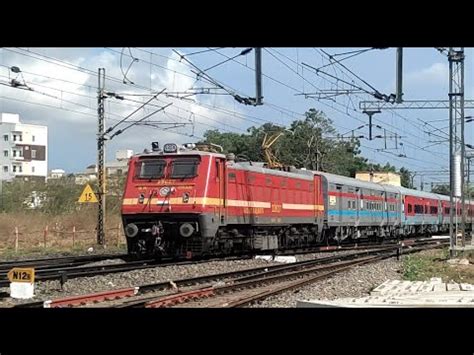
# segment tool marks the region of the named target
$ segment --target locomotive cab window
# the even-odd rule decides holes
[[[170,178],[191,178],[197,176],[197,167],[200,161],[196,159],[180,159],[172,161],[171,165],[171,169]]]
[[[138,163],[137,173],[136,177],[142,179],[156,179],[164,177],[164,171],[166,163],[164,160],[145,160]]]

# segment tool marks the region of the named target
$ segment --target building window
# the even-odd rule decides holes
[[[8,157],[9,153],[8,155],[8,150],[4,150],[4,157]]]
[[[35,173],[35,168],[36,167],[32,166],[32,173]]]
[[[17,151],[15,150],[11,151],[13,152],[13,157],[16,157],[17,155]]]
[[[31,158],[35,159],[36,157],[36,150],[32,149],[31,152]]]
[[[32,142],[35,142],[35,137],[36,136],[32,135]]]
[[[7,134],[2,137],[4,137],[4,141],[8,141],[9,139],[7,138],[9,138]]]
[[[20,165],[13,165],[13,172],[16,173],[16,172],[21,173],[22,171],[22,166]]]
[[[3,171],[6,173],[8,173],[8,166],[3,166]]]

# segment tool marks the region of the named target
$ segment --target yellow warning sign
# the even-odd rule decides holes
[[[14,268],[9,271],[7,275],[10,282],[15,282],[32,283],[34,282],[35,272],[34,268]]]
[[[87,184],[82,193],[78,201],[78,202],[85,203],[94,203],[98,202],[98,201],[95,194],[89,184]]]

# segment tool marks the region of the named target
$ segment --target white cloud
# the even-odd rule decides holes
[[[430,67],[421,69],[421,70],[413,72],[406,74],[405,80],[407,84],[411,84],[434,85],[445,85],[448,83],[449,73],[449,69],[447,64],[438,62],[439,63],[433,63]]]
[[[29,92],[0,85],[0,96],[11,99],[0,98],[0,111],[19,113],[24,122],[49,125],[49,147],[50,167],[62,167],[70,171],[80,171],[87,165],[94,162],[96,154],[97,106],[96,94],[97,76],[26,56],[0,48],[0,64],[7,66],[20,66],[26,83],[38,92]],[[182,123],[195,122],[194,136],[202,136],[205,130],[219,127],[233,131],[237,127],[247,128],[248,122],[236,117],[197,104],[213,105],[233,111],[241,112],[233,100],[227,96],[199,96],[191,97],[196,103],[167,97],[161,95],[155,105],[160,106],[173,101],[173,105],[166,109],[167,114],[161,113],[155,115],[149,120]],[[144,59],[132,64],[126,76],[138,85],[156,90],[165,88],[169,91],[183,91],[189,89],[195,82],[189,66],[176,60],[177,55],[166,60],[161,57],[155,57],[153,61],[166,68],[152,67],[145,62],[147,56],[140,56],[138,51],[134,50],[133,54]],[[146,93],[131,85],[125,86],[119,81],[123,77],[120,65],[120,55],[104,49],[44,49],[36,48],[32,50],[95,71],[99,67],[106,67],[106,74],[119,80],[106,79],[106,90],[130,93]],[[139,151],[149,147],[152,141],[185,143],[196,139],[189,136],[193,131],[190,125],[175,129],[185,135],[180,135],[144,126],[135,126],[108,143],[107,154],[111,159],[116,149],[130,148]],[[107,126],[114,124],[119,119],[134,111],[140,104],[110,100],[106,105]],[[7,82],[10,74],[8,68],[0,67],[0,82]],[[150,107],[132,116],[137,120],[159,107]],[[122,56],[122,69],[127,70],[131,61],[130,57]],[[150,97],[133,97],[137,100],[146,101]],[[172,54],[167,49],[160,49],[166,55]],[[39,91],[58,98],[38,94]],[[196,86],[203,87],[206,83],[199,82]],[[83,112],[87,115],[72,112],[67,110]],[[10,99],[28,101],[24,102],[15,101]],[[186,72],[189,76],[179,75]]]

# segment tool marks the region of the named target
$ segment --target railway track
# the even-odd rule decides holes
[[[50,258],[32,259],[20,260],[8,261],[0,262],[0,273],[7,271],[14,267],[28,267],[41,268],[64,266],[77,266],[93,262],[105,260],[110,259],[127,259],[129,255],[125,254],[104,254],[100,255],[94,255],[76,256],[64,257]]]
[[[23,308],[34,307],[45,307],[49,308],[82,306],[86,305],[91,306],[124,308],[132,307],[151,308],[177,306],[182,305],[194,307],[233,307],[242,306],[255,301],[292,288],[297,288],[309,283],[314,282],[355,266],[395,256],[397,255],[398,246],[386,246],[381,248],[355,252],[349,254],[308,260],[290,264],[265,266],[256,268],[169,281],[144,285],[136,287],[65,298],[42,302],[37,302],[15,306]],[[445,246],[446,242],[436,242],[430,241],[414,246],[405,246],[404,253],[408,253]]]
[[[335,274],[354,267],[388,258],[396,255],[396,251],[388,249],[384,250],[380,249],[369,252],[367,256],[362,255],[352,258],[321,265],[317,263],[307,263],[304,267],[289,265],[280,269],[235,279],[228,284],[220,286],[194,289],[178,294],[166,296],[144,302],[129,305],[133,307],[156,308],[172,307],[227,308],[244,306],[277,294],[283,292],[302,287],[306,285],[329,277]],[[414,252],[432,248],[432,246],[413,247],[408,252]]]
[[[89,277],[114,273],[126,272],[136,270],[146,269],[158,267],[164,267],[174,265],[183,265],[201,263],[216,260],[228,260],[248,258],[252,256],[246,256],[242,257],[233,257],[212,259],[192,260],[157,260],[151,259],[147,260],[129,261],[117,264],[89,266],[64,266],[50,265],[44,268],[40,267],[35,270],[35,281],[61,280],[65,282],[69,279],[81,277]],[[0,287],[7,287],[10,283],[5,272],[0,275]]]
[[[60,279],[66,280],[72,278],[102,275],[110,273],[124,272],[140,269],[181,264],[181,265],[218,260],[225,260],[251,258],[254,254],[244,254],[222,258],[206,258],[195,260],[176,260],[171,258],[160,260],[151,259],[125,262],[120,264],[92,266],[82,266],[91,262],[120,258],[124,260],[128,260],[127,254],[109,254],[105,255],[70,257],[65,257],[49,259],[38,259],[24,260],[17,264],[15,261],[0,264],[0,287],[8,286],[8,281],[6,277],[7,272],[13,267],[34,267],[36,270],[36,280],[40,281]],[[392,243],[371,244],[363,243],[350,244],[341,246],[328,246],[312,248],[286,250],[275,253],[268,253],[276,255],[303,254],[318,252],[331,252],[367,249],[376,249],[382,247],[395,246],[399,244],[390,242]],[[405,244],[421,244],[430,240],[405,240]]]
[[[88,277],[151,268],[207,262],[217,260],[226,260],[252,258],[255,254],[244,254],[222,258],[206,258],[195,260],[176,260],[171,258],[159,260],[152,259],[133,261],[127,261],[118,264],[87,266],[88,263],[110,259],[119,259],[128,260],[127,254],[109,254],[105,255],[70,257],[66,257],[47,259],[35,259],[0,263],[0,287],[9,287],[9,281],[7,275],[8,271],[14,267],[35,267],[35,281],[60,280],[65,283],[69,279],[81,277]],[[374,250],[386,247],[396,248],[398,244],[393,242],[387,243],[369,244],[361,241],[360,243],[348,244],[337,246],[325,246],[321,247],[284,250],[277,253],[267,253],[275,255],[289,255],[328,252],[359,250]],[[432,239],[404,240],[404,245],[421,245],[424,243],[429,243]]]

